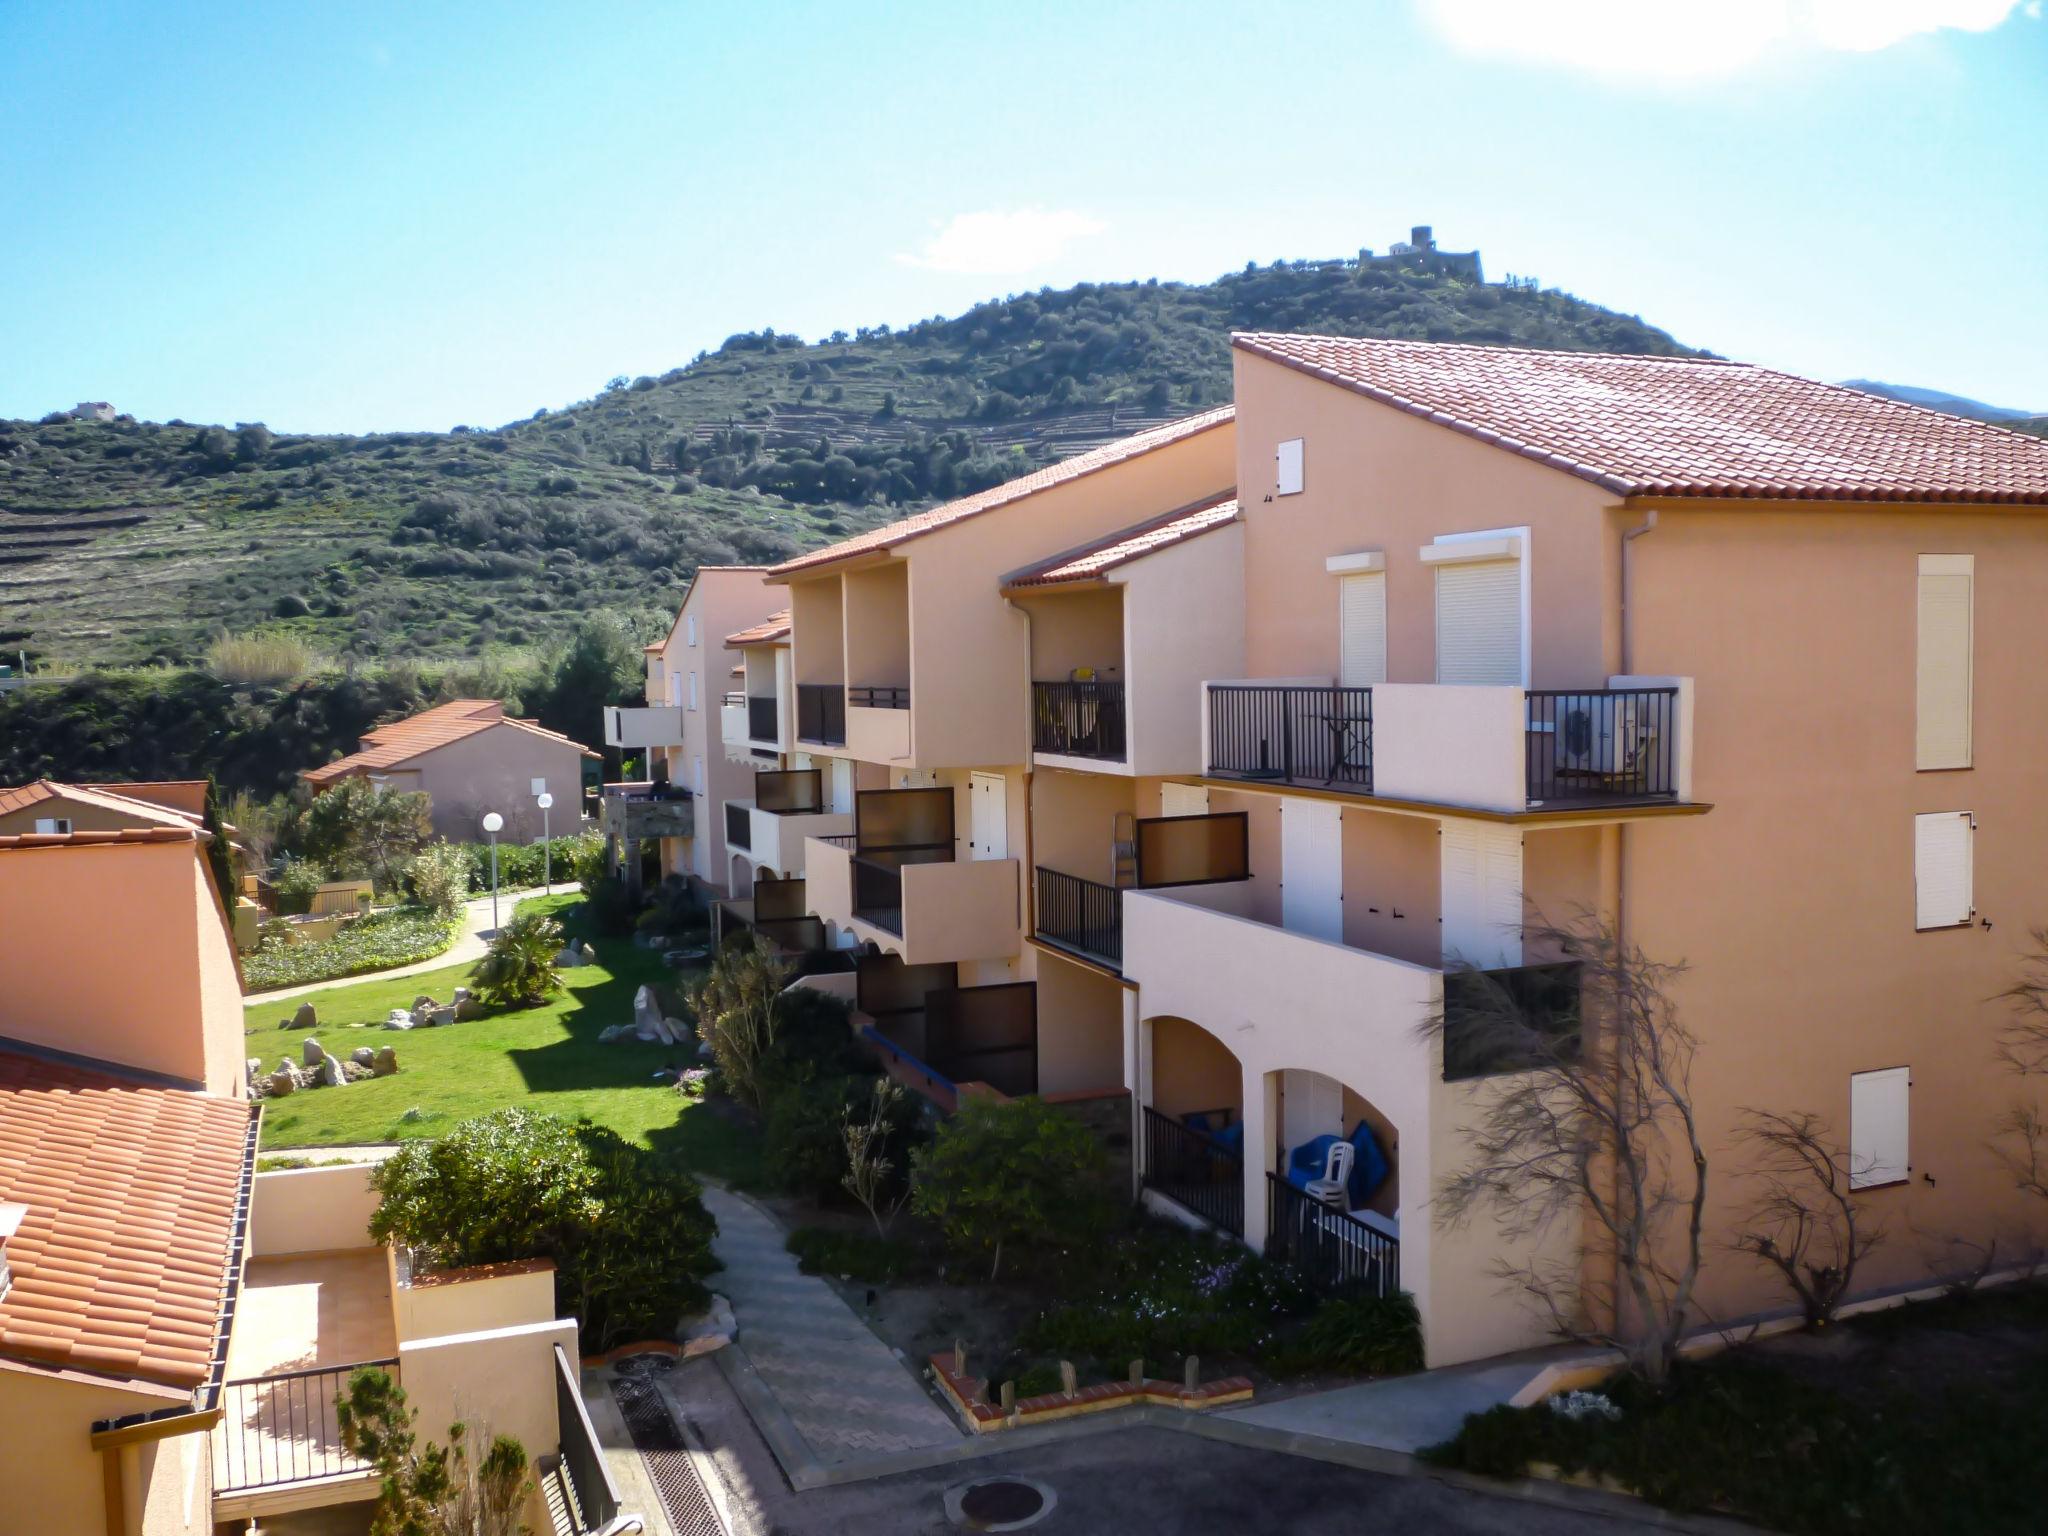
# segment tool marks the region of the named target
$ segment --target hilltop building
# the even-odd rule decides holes
[[[1384,255],[1376,255],[1368,248],[1361,248],[1359,255],[1360,267],[1377,266],[1435,272],[1458,277],[1475,284],[1484,282],[1480,252],[1446,252],[1438,249],[1431,226],[1412,227],[1409,240],[1394,242]]]

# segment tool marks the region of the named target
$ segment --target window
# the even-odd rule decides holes
[[[1386,682],[1386,604],[1384,571],[1371,571],[1340,577],[1340,684],[1346,687],[1368,687]]]
[[[698,643],[698,623],[696,614],[686,615],[686,642],[688,646],[695,647]]]
[[[688,675],[688,708],[693,711],[699,709],[699,695],[698,674],[695,670],[691,670]]]
[[[1527,530],[1441,536],[1418,552],[1423,563],[1436,571],[1436,680],[1441,685],[1528,686],[1528,605]]]
[[[1279,495],[1301,494],[1304,484],[1304,439],[1297,438],[1281,442],[1276,451],[1276,490]]]
[[[1854,1074],[1850,1078],[1850,1158],[1849,1181],[1852,1189],[1904,1182],[1910,1174],[1908,1133],[1910,1068],[1898,1067]]]
[[[1973,884],[1973,853],[1974,815],[1966,810],[1918,815],[1915,819],[1915,929],[1924,930],[1969,925],[1974,915]]]
[[[1972,680],[1974,556],[1964,555],[1923,555],[1919,557],[1917,604],[1916,769],[1925,770],[1968,768],[1972,763]]]
[[[70,835],[73,829],[71,818],[38,818],[35,823],[35,831],[37,835]]]

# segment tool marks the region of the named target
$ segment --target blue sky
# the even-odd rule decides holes
[[[495,424],[589,395],[614,373],[661,372],[739,329],[829,330],[952,312],[994,294],[1086,279],[1207,278],[1252,260],[1347,254],[1432,222],[1442,243],[1667,327],[1684,341],[1821,377],[1876,376],[2048,411],[2048,29],[2038,0],[1564,0],[1390,0],[1331,6],[634,4],[56,5],[0,0],[0,416],[29,416],[94,397],[154,419],[264,420],[279,430],[370,430]]]

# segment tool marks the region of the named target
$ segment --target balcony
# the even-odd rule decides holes
[[[826,806],[822,770],[762,770],[755,775],[755,795],[750,805],[751,824],[744,845],[758,867],[792,877],[802,874],[806,863],[806,840],[811,837],[843,834],[852,831],[855,819],[848,813],[830,811]]]
[[[774,696],[761,696],[735,691],[724,694],[720,711],[721,738],[729,760],[750,761],[775,757],[783,747],[778,702]]]
[[[1127,761],[1125,687],[1121,681],[1032,682],[1033,705],[1033,750],[1039,755],[1076,757],[1116,763]]]
[[[749,739],[758,743],[777,743],[780,735],[777,700],[773,696],[763,697],[749,695],[746,701]]]
[[[911,753],[910,691],[907,685],[850,685],[846,690],[846,745],[851,754],[871,763],[907,760]]]
[[[811,911],[861,942],[871,942],[913,964],[1004,958],[1017,954],[1021,942],[1017,909],[1019,864],[1016,859],[955,861],[949,850],[855,849],[847,837],[810,837],[807,842],[805,875]]]
[[[694,835],[694,802],[688,790],[668,783],[638,782],[605,784],[599,799],[599,827],[604,836],[630,842],[653,838],[688,838]]]
[[[604,711],[605,742],[607,746],[625,749],[638,749],[680,746],[684,743],[682,706],[609,706]]]
[[[839,683],[818,684],[806,683],[796,686],[796,731],[799,742],[812,745],[843,746],[847,744],[846,689]]]
[[[1631,680],[1614,678],[1607,687],[1581,690],[1528,690],[1512,687],[1381,684],[1369,689],[1288,683],[1215,683],[1206,688],[1207,775],[1215,778],[1316,788],[1393,800],[1505,812],[1588,812],[1683,803],[1690,790],[1690,684],[1682,679],[1620,687]]]
[[[1036,871],[1036,937],[1042,942],[1087,961],[1115,970],[1122,964],[1122,893],[1117,888],[1040,866]]]

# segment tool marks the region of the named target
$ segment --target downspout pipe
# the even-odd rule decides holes
[[[1658,525],[1659,512],[1651,507],[1640,524],[1621,533],[1619,572],[1619,649],[1621,674],[1632,675],[1634,662],[1632,622],[1631,546],[1635,540],[1654,531]],[[1617,826],[1615,928],[1617,965],[1627,947],[1627,910],[1629,825],[1625,820]],[[1615,1251],[1610,1281],[1612,1322],[1617,1333],[1620,1329],[1623,1300],[1620,1253]],[[1621,1174],[1618,1162],[1613,1170],[1613,1186],[1610,1197],[1610,1209],[1619,1210]],[[1623,1084],[1620,1058],[1617,1053],[1615,1093],[1618,1107]]]

